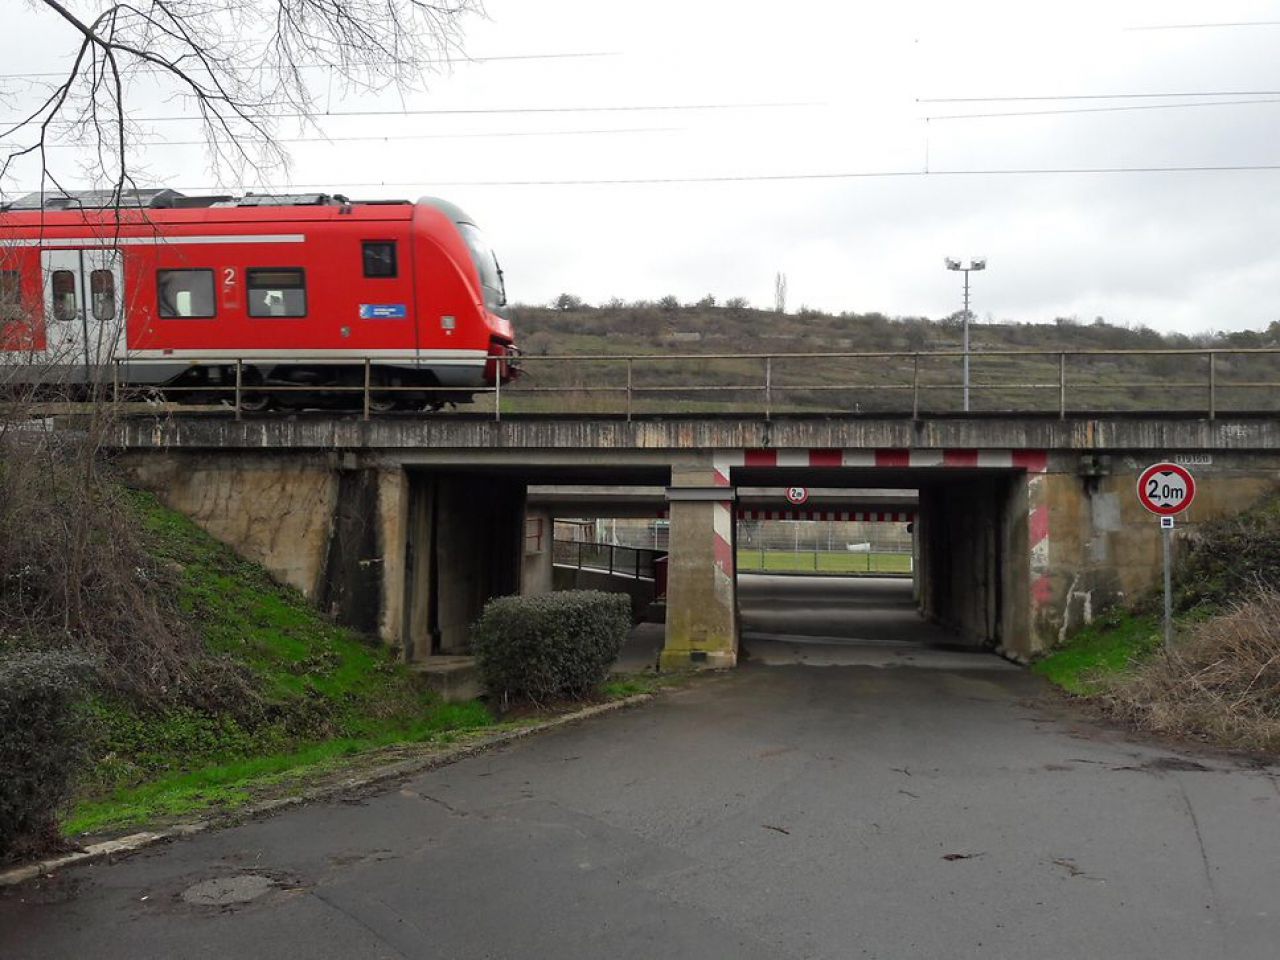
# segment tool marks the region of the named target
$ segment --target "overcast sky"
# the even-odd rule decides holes
[[[487,0],[488,19],[469,23],[465,51],[473,57],[597,52],[608,56],[458,64],[405,103],[408,107],[458,108],[683,106],[705,104],[796,104],[734,109],[327,118],[321,127],[331,137],[432,135],[433,139],[293,144],[292,181],[365,197],[440,195],[459,203],[483,225],[503,262],[512,299],[539,303],[567,290],[586,299],[733,296],[770,306],[775,271],[788,275],[789,306],[943,316],[958,308],[960,281],[943,268],[943,257],[987,256],[990,268],[974,278],[974,309],[979,316],[1040,322],[1068,314],[1186,332],[1263,327],[1280,316],[1280,171],[1005,174],[946,172],[1280,164],[1280,25],[1135,30],[1181,24],[1280,21],[1280,2],[1017,2],[658,0],[625,5],[588,0]],[[75,39],[51,14],[8,1],[0,57],[7,71],[46,69]],[[155,139],[186,140],[198,132],[194,124],[158,124],[144,129],[147,180],[188,189],[213,186],[201,148],[152,146]],[[955,119],[948,115],[1212,102],[1215,97],[931,103],[929,98],[1250,92],[1216,99],[1272,101],[1234,105]],[[869,176],[689,183],[486,185],[495,182],[876,174]],[[396,108],[399,99],[344,96],[337,90],[331,109]],[[139,89],[139,111],[182,112]],[[9,112],[21,107],[21,90],[10,84]]]

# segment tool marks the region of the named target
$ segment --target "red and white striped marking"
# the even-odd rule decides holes
[[[787,509],[769,510],[739,508],[735,514],[738,520],[768,521],[773,520],[800,520],[854,522],[913,522],[916,518],[916,511],[836,511]],[[669,516],[669,511],[664,509],[657,512],[656,518],[666,520]]]
[[[916,516],[914,511],[844,511],[787,509],[773,510],[739,509],[736,516],[740,520],[756,520],[760,521],[779,520],[801,520],[851,522],[913,522]]]
[[[838,449],[770,449],[717,451],[715,462],[718,483],[728,484],[730,471],[736,467],[761,468],[823,468],[828,467],[898,469],[969,468],[1025,470],[1030,473],[1044,473],[1047,469],[1047,452],[1043,450],[933,449],[902,448],[858,449]]]
[[[1050,513],[1045,493],[1043,476],[1029,477],[1028,490],[1028,533],[1030,557],[1032,606],[1034,619],[1036,609],[1049,605],[1053,599],[1053,586],[1050,574]]]
[[[1048,453],[1042,450],[880,448],[876,449],[804,448],[790,449],[717,450],[713,458],[713,481],[716,486],[730,487],[734,468],[789,468],[934,469],[999,469],[1024,471],[1030,475],[1029,497],[1031,502],[1029,514],[1033,602],[1038,605],[1050,602],[1052,589],[1048,569],[1048,508],[1043,499],[1043,474],[1047,473]],[[731,502],[727,500],[715,503],[714,522],[716,568],[726,576],[733,579],[735,573],[734,554],[732,546],[735,511]],[[787,511],[786,515],[759,519],[797,519],[797,511]]]
[[[732,501],[728,499],[714,502],[713,512],[714,560],[716,568],[729,582],[731,592],[736,579],[736,558],[733,546],[735,527],[734,506]],[[730,484],[730,472],[727,466],[722,469],[721,459],[717,456],[713,461],[713,485],[727,488]]]

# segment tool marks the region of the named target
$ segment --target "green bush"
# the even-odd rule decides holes
[[[0,857],[36,852],[58,841],[57,822],[70,799],[83,748],[84,734],[76,715],[76,707],[85,693],[92,663],[78,654],[48,650],[13,652],[0,659]]]
[[[1259,589],[1280,589],[1280,495],[1271,495],[1240,514],[1203,524],[1190,541],[1180,546],[1174,585],[1174,603],[1181,612],[1200,606],[1215,608],[1227,606],[1255,593]]]
[[[632,624],[629,596],[598,591],[566,591],[529,596],[509,596],[488,602],[472,631],[473,652],[490,694],[504,703],[525,699],[536,703],[562,699],[581,699],[593,691],[606,677]]]

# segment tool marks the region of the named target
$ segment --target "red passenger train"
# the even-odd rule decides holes
[[[500,266],[473,220],[446,201],[350,201],[339,195],[189,197],[170,190],[131,191],[120,205],[97,193],[25,198],[0,208],[0,363],[9,382],[52,377],[71,383],[103,382],[145,387],[177,402],[229,401],[238,363],[244,407],[359,405],[362,395],[332,387],[405,387],[373,395],[375,408],[439,406],[513,377],[515,346]]]

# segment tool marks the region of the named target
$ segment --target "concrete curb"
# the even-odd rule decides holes
[[[655,695],[646,693],[591,706],[516,730],[502,732],[483,739],[435,754],[398,761],[346,779],[307,789],[296,795],[275,798],[237,808],[232,812],[175,825],[160,831],[145,831],[89,845],[80,850],[13,868],[0,872],[0,888],[13,886],[41,876],[47,876],[64,867],[84,864],[117,854],[130,853],[160,842],[191,836],[234,821],[269,815],[288,808],[322,800],[376,784],[428,771],[460,761],[533,735],[650,701]]]

